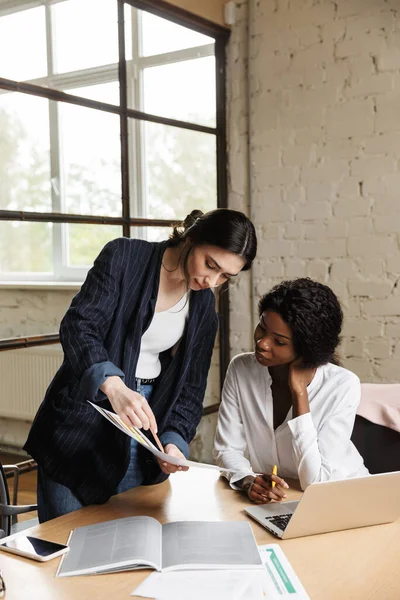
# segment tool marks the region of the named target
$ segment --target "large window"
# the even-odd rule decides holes
[[[128,0],[0,0],[0,280],[81,281],[102,246],[109,240],[122,235],[152,240],[166,239],[171,222],[181,219],[195,207],[204,211],[226,204],[224,93],[224,54],[226,31],[176,10],[168,14],[160,11],[158,2]]]

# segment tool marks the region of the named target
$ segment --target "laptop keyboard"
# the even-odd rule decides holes
[[[292,516],[292,514],[283,514],[285,515],[280,515],[271,517],[267,517],[267,520],[283,531],[285,530]]]

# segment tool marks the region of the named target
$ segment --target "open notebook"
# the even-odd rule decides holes
[[[160,451],[141,431],[141,430],[133,426],[128,427],[116,413],[104,409],[89,401],[89,402],[93,407],[116,427],[135,440],[144,447],[148,449],[151,453],[160,459],[169,463],[179,466],[196,467],[228,472],[229,470],[214,465],[192,461],[182,458],[174,457]]]
[[[57,575],[61,577],[80,575],[105,573],[146,568],[162,571],[204,569],[235,569],[262,568],[262,563],[250,524],[244,521],[236,522],[212,522],[190,521],[174,522],[161,525],[155,518],[144,516],[137,516],[118,519],[75,529],[70,536],[69,543],[70,550],[60,564]]]

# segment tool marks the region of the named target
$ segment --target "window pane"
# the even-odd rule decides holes
[[[52,224],[46,223],[14,222],[0,221],[0,270],[3,275],[6,273],[22,273],[41,272],[48,273],[52,272]]]
[[[118,62],[117,2],[113,0],[69,0],[52,5],[54,23],[55,57],[55,71],[60,73],[83,69]]]
[[[131,237],[137,239],[146,240],[150,242],[155,242],[167,240],[172,232],[172,227],[131,227]]]
[[[155,67],[147,68],[143,70],[144,106],[145,112],[162,116],[201,124],[214,127],[216,122],[215,59],[213,56]]]
[[[144,188],[143,192],[144,208],[144,216],[152,218],[177,219],[182,219],[195,208],[207,211],[216,207],[217,203],[216,180],[216,139],[214,135],[151,123],[142,123],[141,129],[143,134],[144,170]]]
[[[140,12],[142,27],[142,47],[141,56],[148,56],[194,47],[205,45],[216,42],[214,39],[194,31],[190,29],[176,24],[143,11]]]
[[[62,158],[65,195],[62,212],[96,215],[121,216],[122,209],[121,198],[120,149],[120,137],[119,116],[74,105],[59,104],[60,111]]]
[[[47,212],[51,211],[50,171],[50,156],[48,100],[19,93],[2,93],[0,97],[0,209],[34,211]]]
[[[21,81],[47,76],[46,34],[45,11],[44,6],[31,9],[0,17],[0,77]]]
[[[118,226],[106,225],[74,224],[66,224],[67,242],[67,267],[86,267],[91,266],[105,244],[115,238],[122,237],[122,227]]]
[[[69,89],[64,87],[63,91],[74,95],[115,105],[119,105],[119,85],[118,81],[108,83]]]

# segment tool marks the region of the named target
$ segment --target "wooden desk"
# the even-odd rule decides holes
[[[289,540],[280,541],[253,520],[249,519],[258,543],[276,543],[280,544],[312,600],[400,600],[400,519],[396,523]],[[192,469],[186,473],[178,473],[161,485],[135,489],[113,497],[106,505],[92,506],[34,528],[30,532],[37,536],[65,543],[69,532],[73,528],[98,522],[133,515],[148,515],[157,518],[162,522],[178,520],[237,520],[248,519],[242,509],[247,503],[245,497],[229,488],[225,480],[220,480],[216,472]],[[129,572],[116,574],[66,578],[54,578],[59,558],[44,564],[0,552],[0,564],[7,587],[6,600],[74,600],[81,599],[106,600],[128,599],[135,586],[146,577],[150,571]],[[289,493],[289,499],[300,497],[300,492],[293,489]]]

